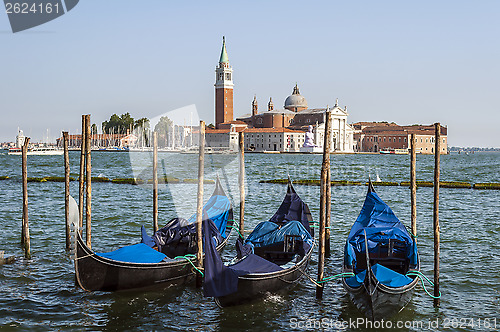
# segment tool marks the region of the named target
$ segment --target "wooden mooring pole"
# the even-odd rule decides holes
[[[328,156],[326,159],[326,173],[325,204],[326,202],[325,211],[325,256],[329,258],[331,253],[330,242],[330,236],[331,232],[330,228],[331,226],[331,173],[330,154],[330,150],[328,151]],[[327,110],[326,115],[325,132],[330,132],[332,127],[331,112]],[[331,148],[329,144],[329,149]]]
[[[433,218],[434,240],[434,305],[435,307],[439,306],[440,302],[439,296],[440,292],[439,275],[440,239],[439,212],[439,191],[440,183],[439,185],[440,177],[440,150],[441,152],[440,143],[441,138],[440,134],[441,128],[440,123],[435,123],[435,151],[434,186],[434,201]]]
[[[245,181],[244,177],[245,175],[244,152],[244,133],[239,131],[239,187],[240,199],[239,222],[239,230],[240,234],[244,235],[244,220],[245,198]]]
[[[326,124],[325,126],[323,161],[321,170],[320,187],[320,213],[319,234],[318,241],[319,245],[318,252],[318,272],[317,281],[320,282],[323,280],[324,274],[325,248],[325,240],[326,234],[325,230],[326,222],[326,207],[329,202],[327,202],[327,172],[330,165],[329,161],[330,159],[330,150],[331,130],[326,130]],[[316,299],[322,299],[324,286],[316,286]],[[326,115],[327,119],[331,119],[331,114],[328,109]]]
[[[157,173],[158,153],[157,132],[154,132],[153,135],[153,225],[154,233],[156,233],[158,229],[158,177]]]
[[[411,230],[416,242],[417,231],[416,220],[417,216],[416,203],[416,149],[416,145],[415,134],[411,134],[410,143],[411,150],[410,173],[410,178],[411,200]]]
[[[87,114],[85,122],[86,127],[85,130],[85,154],[86,176],[86,237],[86,245],[91,249],[91,191],[92,193],[91,184],[91,133],[90,114]]]
[[[70,170],[69,155],[69,151],[68,132],[62,131],[63,137],[64,156],[65,174],[65,223],[66,245],[66,250],[70,250],[70,235],[69,214],[69,200],[70,192],[69,188],[70,184]]]
[[[80,148],[81,152],[80,163],[79,186],[79,224],[78,229],[79,227],[80,234],[82,234],[83,228],[84,203],[85,189],[85,160],[86,134],[85,136],[86,128],[86,115],[82,115],[82,121],[81,144]]]
[[[21,235],[22,245],[24,249],[26,259],[31,259],[30,246],[30,239],[28,217],[28,202],[27,179],[27,155],[30,138],[26,137],[23,144],[22,149],[22,178],[23,200],[23,204],[22,227],[22,233]]]
[[[203,199],[204,172],[204,160],[205,138],[205,122],[200,120],[199,154],[198,182],[197,205],[197,213],[196,217],[197,229],[197,265],[198,269],[202,270],[203,266],[203,250],[202,227]],[[196,287],[199,288],[202,286],[202,277],[200,273],[196,273]]]

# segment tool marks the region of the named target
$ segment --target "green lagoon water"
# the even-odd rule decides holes
[[[294,288],[283,294],[270,296],[254,304],[222,309],[191,285],[181,288],[138,290],[113,293],[96,292],[90,293],[75,287],[73,262],[64,247],[64,183],[29,183],[29,214],[32,260],[24,260],[20,244],[22,202],[20,157],[0,153],[0,176],[11,176],[0,182],[0,248],[6,256],[15,255],[19,257],[14,264],[0,266],[0,330],[135,330],[255,331],[296,330],[316,324],[315,330],[335,330],[338,322],[348,322],[362,318],[338,282],[327,283],[322,301],[315,299],[315,286],[305,278]],[[500,190],[442,189],[440,193],[441,256],[441,307],[434,309],[431,300],[419,285],[411,304],[392,319],[395,331],[437,330],[441,331],[500,330]],[[109,251],[140,241],[140,227],[143,223],[152,233],[152,187],[95,182],[92,186],[92,248],[98,252]],[[319,179],[321,155],[261,154],[246,154],[247,189],[245,223],[247,230],[273,215],[284,196],[287,186],[257,183],[263,179],[285,178],[288,174],[294,179]],[[382,181],[409,181],[409,155],[333,155],[332,160],[332,180],[366,181],[369,174],[374,178],[378,175]],[[326,277],[340,272],[345,239],[362,206],[366,191],[365,186],[333,187],[332,198],[332,256],[326,260]],[[477,153],[441,156],[441,181],[500,182],[500,153]],[[96,152],[92,154],[93,176],[105,176],[110,178],[149,177],[151,154]],[[432,279],[433,259],[432,188],[419,188],[417,192],[418,240],[422,271]],[[196,185],[179,183],[160,188],[159,216],[161,225],[176,216],[188,217],[196,208]],[[218,172],[228,194],[238,206],[237,164],[234,156],[208,156],[206,164],[206,177],[213,180]],[[197,173],[197,155],[160,153],[161,172],[182,179],[195,178]],[[407,187],[376,187],[379,195],[409,227],[410,205],[410,192]],[[64,175],[63,156],[29,156],[28,175],[34,177]],[[319,216],[319,187],[296,186],[296,191],[308,204],[315,219]],[[417,180],[433,181],[433,156],[418,155],[417,160]],[[71,174],[78,174],[79,152],[70,152]],[[317,267],[316,255],[309,266],[309,274],[315,278]],[[228,257],[234,248],[235,234],[223,254]],[[71,182],[71,194],[76,198],[78,194],[77,183]],[[205,187],[205,202],[214,187],[208,183]],[[407,328],[395,328],[398,321],[407,323]],[[484,319],[489,319],[491,330],[484,326]],[[438,319],[439,327],[428,326]],[[473,317],[475,328],[469,325]]]

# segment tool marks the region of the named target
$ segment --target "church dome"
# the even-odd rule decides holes
[[[288,96],[285,101],[284,106],[284,108],[293,111],[299,111],[307,108],[307,102],[305,98],[301,95],[300,94],[297,84],[295,85],[292,95]]]

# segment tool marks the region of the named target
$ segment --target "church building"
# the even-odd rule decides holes
[[[233,70],[229,63],[224,37],[219,63],[216,69],[215,96],[215,129],[206,129],[206,136],[207,146],[237,150],[237,133],[241,131],[245,132],[245,150],[250,151],[306,152],[313,153],[321,153],[323,148],[326,113],[327,108],[309,108],[305,97],[301,95],[297,83],[293,89],[292,94],[285,99],[283,109],[276,109],[271,97],[268,103],[266,111],[259,112],[257,99],[256,95],[251,104],[251,113],[244,115],[233,121]],[[332,113],[332,141],[330,145],[333,152],[354,152],[353,129],[347,122],[347,107],[341,108],[336,100],[334,108],[329,108]],[[306,144],[306,132],[308,139]]]

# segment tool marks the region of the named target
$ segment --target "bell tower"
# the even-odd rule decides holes
[[[232,77],[233,71],[229,63],[225,43],[225,37],[223,37],[223,43],[219,63],[216,69],[215,96],[215,124],[217,129],[221,123],[231,121],[233,120],[233,81]]]

